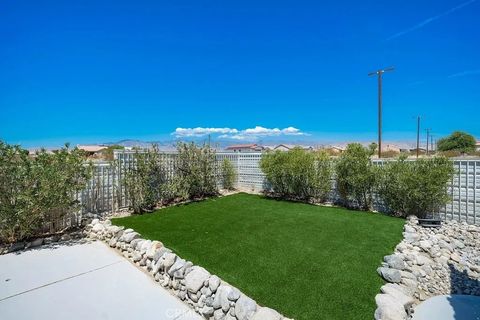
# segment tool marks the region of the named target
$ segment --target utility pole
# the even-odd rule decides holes
[[[426,145],[426,154],[428,157],[429,151],[429,146],[430,130],[432,129],[428,128],[426,130],[427,134]]]
[[[418,160],[419,156],[420,139],[420,121],[421,117],[419,116],[417,116],[417,135],[416,152],[416,157]]]
[[[372,72],[368,74],[369,76],[376,75],[377,75],[378,81],[378,156],[379,160],[381,158],[382,146],[382,74],[389,71],[393,71],[395,67],[387,67],[389,68],[382,69]]]

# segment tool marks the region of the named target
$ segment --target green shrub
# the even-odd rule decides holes
[[[222,162],[221,172],[222,178],[222,184],[224,189],[229,190],[234,190],[234,186],[237,175],[234,167],[232,163],[229,159],[225,158]]]
[[[444,157],[436,157],[429,159],[419,159],[415,161],[408,161],[404,156],[395,161],[388,162],[380,169],[379,193],[387,208],[393,213],[404,216],[413,214],[421,218],[430,213],[434,213],[451,200],[447,191],[447,183],[451,181],[454,170],[452,162]]]
[[[361,144],[355,143],[348,145],[346,149],[340,156],[336,164],[336,173],[337,189],[344,205],[348,207],[354,207],[369,211],[372,205],[373,191],[376,181],[376,168],[370,159],[371,153],[371,149],[363,147]]]
[[[476,143],[476,139],[471,135],[467,133],[459,131],[455,131],[450,136],[443,138],[438,141],[437,147],[438,151],[457,151],[463,153],[469,153],[475,151]]]
[[[326,152],[309,152],[299,148],[295,148],[287,152],[277,151],[265,154],[262,158],[260,164],[262,170],[265,174],[267,180],[270,185],[273,195],[281,198],[305,201],[326,201],[331,188],[332,164],[330,158]]]
[[[56,231],[56,224],[65,215],[78,208],[79,203],[75,200],[75,194],[84,189],[91,173],[91,167],[84,163],[84,153],[76,148],[70,149],[68,145],[52,154],[43,149],[31,157],[27,151],[18,146],[9,145],[0,141],[0,242],[12,242],[22,240],[51,230]]]
[[[207,143],[202,146],[198,146],[194,143],[184,143],[182,142],[177,145],[178,154],[175,160],[174,170],[175,176],[172,182],[177,193],[181,198],[188,199],[199,199],[218,194],[216,179],[216,159],[215,152]]]
[[[166,167],[157,145],[153,145],[151,149],[141,152],[135,153],[135,161],[132,167],[129,168],[125,175],[124,182],[127,196],[129,200],[131,209],[136,213],[140,213],[152,211],[159,203],[165,201],[171,197],[168,187],[168,179]]]

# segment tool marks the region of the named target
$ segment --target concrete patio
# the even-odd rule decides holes
[[[0,316],[1,320],[60,319],[80,320],[87,319],[142,319],[153,318],[161,320],[196,320],[203,319],[182,302],[156,283],[146,274],[101,242],[73,242],[47,246],[16,253],[0,256]]]
[[[480,320],[480,297],[464,295],[443,295],[439,296],[433,297],[425,301],[416,307],[413,320],[428,320],[432,319],[439,320]]]

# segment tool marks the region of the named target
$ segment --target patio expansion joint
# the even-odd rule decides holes
[[[115,262],[105,265],[83,272],[70,276],[54,281],[45,284],[40,286],[23,291],[6,297],[0,299],[0,302],[28,293],[34,291],[41,289],[45,287],[49,286],[69,280],[75,278],[91,273],[110,267],[120,263],[124,263],[126,261],[120,260]]]

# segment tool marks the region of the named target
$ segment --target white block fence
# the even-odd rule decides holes
[[[82,206],[82,212],[93,212],[98,213],[114,211],[128,206],[124,188],[121,182],[126,170],[133,164],[135,151],[115,151],[114,157],[118,165],[114,166],[107,162],[99,162],[94,164],[94,175],[85,190],[78,194],[77,198]],[[448,220],[464,221],[474,224],[480,224],[480,159],[475,160],[452,160],[456,169],[456,173],[448,188],[453,200],[439,212],[443,219]],[[265,186],[265,177],[260,168],[261,153],[234,153],[218,152],[215,157],[220,164],[225,158],[230,159],[236,170],[237,174],[236,189],[247,192],[261,192]],[[169,172],[173,174],[173,160],[175,156],[175,152],[162,153],[169,168]],[[376,160],[378,164],[383,160]]]

